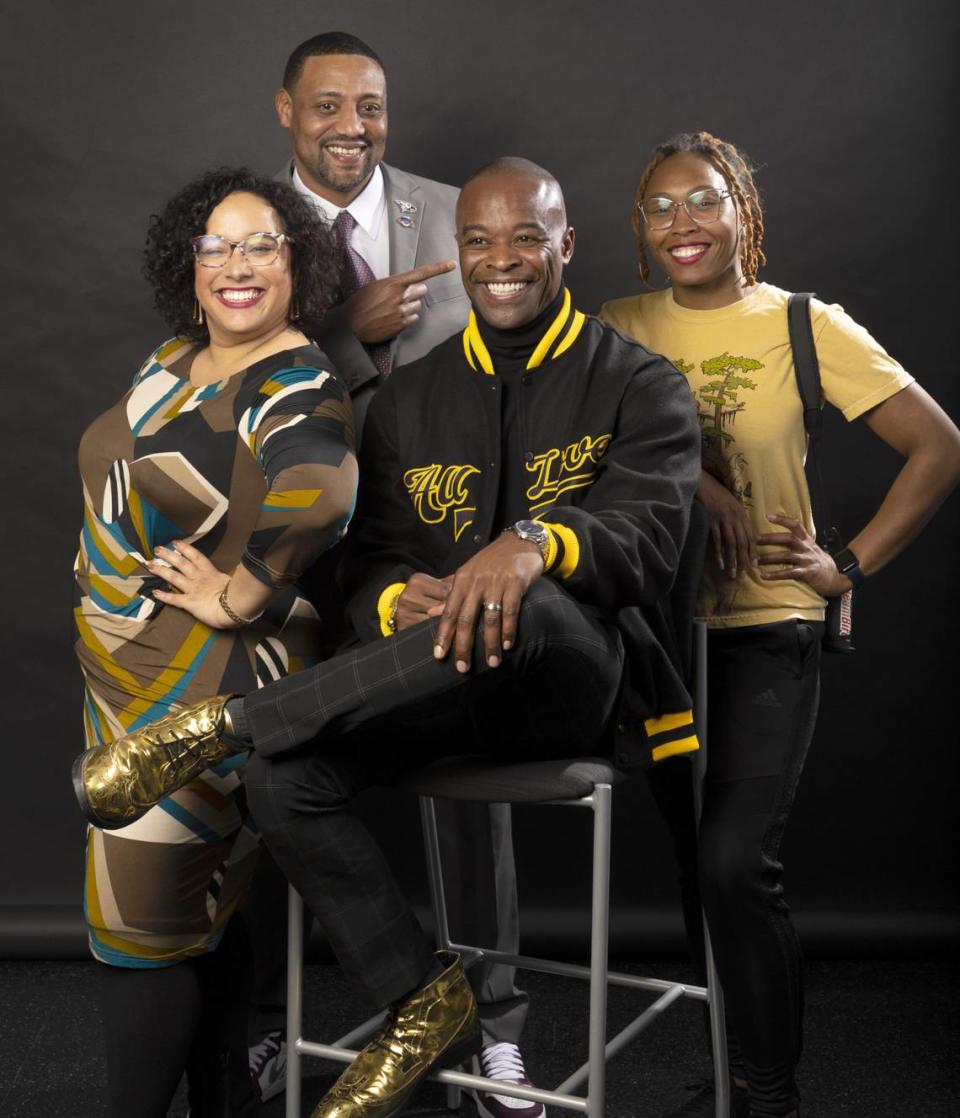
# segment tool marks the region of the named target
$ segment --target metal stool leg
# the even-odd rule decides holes
[[[593,793],[594,809],[593,871],[591,938],[591,964],[590,983],[588,1113],[589,1118],[603,1118],[605,1109],[606,1033],[608,976],[609,898],[612,787],[608,784],[598,784]]]
[[[708,925],[704,915],[704,929],[707,987],[715,1086],[715,1118],[727,1118],[730,1106],[730,1085],[723,996],[715,965]],[[703,805],[703,792],[708,754],[707,727],[707,628],[703,620],[695,620],[694,626],[695,682],[695,720],[700,749],[696,755],[693,764],[694,797],[696,824],[699,829]]]
[[[441,858],[434,801],[428,797],[419,797],[421,820],[426,850],[428,878],[431,902],[435,925],[436,944],[439,949],[450,949],[451,944],[445,896]]]
[[[303,955],[303,902],[296,890],[290,885],[288,892],[287,1008],[286,1028],[287,1044],[287,1076],[285,1118],[299,1118],[301,1098],[301,1054],[298,1046],[303,1034],[302,1019]]]
[[[426,850],[429,888],[436,932],[436,941],[438,948],[449,949],[451,943],[446,905],[435,807],[433,799],[428,797],[419,797],[421,820]],[[462,1090],[455,1085],[448,1084],[446,1090],[447,1106],[450,1111],[459,1111],[462,1097]]]

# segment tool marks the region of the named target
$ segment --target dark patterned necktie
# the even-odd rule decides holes
[[[333,228],[341,247],[341,267],[340,284],[341,296],[343,300],[375,280],[375,275],[367,262],[351,243],[352,234],[357,222],[345,208],[338,215],[333,224]],[[368,354],[381,375],[385,377],[389,374],[392,362],[389,343],[364,344]]]

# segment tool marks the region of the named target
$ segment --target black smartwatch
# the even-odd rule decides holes
[[[839,572],[847,577],[855,588],[859,588],[864,585],[865,577],[860,569],[858,557],[848,548],[844,548],[832,556]]]

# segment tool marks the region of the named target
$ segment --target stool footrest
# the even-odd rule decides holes
[[[448,1070],[438,1070],[427,1075],[429,1080],[463,1088],[479,1089],[525,1100],[538,1102],[586,1113],[588,1100],[573,1095],[561,1094],[534,1087]],[[294,1043],[299,1054],[345,1063],[351,1063],[359,1053],[355,1050],[308,1041],[301,1038]]]
[[[586,980],[590,979],[590,968],[586,966],[503,952],[494,949],[482,948],[452,942],[444,945],[447,949],[468,956],[475,956],[479,952],[483,961],[503,963],[538,973],[550,974]],[[608,971],[607,980],[610,985],[662,993],[680,988],[682,996],[701,1001],[708,1000],[708,989],[702,986],[632,975],[621,972]],[[472,957],[467,965],[471,965],[480,960]]]

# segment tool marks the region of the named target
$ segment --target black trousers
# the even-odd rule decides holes
[[[435,806],[443,867],[444,888],[451,933],[456,942],[486,945],[513,955],[519,951],[519,925],[510,805],[437,799]],[[254,982],[249,1044],[258,1044],[269,1032],[286,1028],[287,904],[287,881],[266,848],[261,850],[252,886],[240,914],[249,929],[254,955]],[[528,1009],[529,996],[516,986],[516,968],[505,964],[483,961],[471,967],[468,976],[476,997],[484,1044],[520,1043]],[[305,932],[308,937],[313,916],[305,912]]]
[[[656,800],[672,831],[678,861],[686,927],[702,982],[705,968],[700,904],[706,915],[726,1008],[732,1069],[748,1081],[752,1115],[784,1115],[796,1106],[795,1070],[802,1048],[803,981],[801,952],[783,891],[778,853],[814,728],[819,695],[820,623],[788,621],[769,625],[710,631],[708,642],[708,761],[703,814],[698,837],[695,830],[689,772],[685,764],[667,761],[647,773]]]
[[[349,810],[350,801],[367,786],[389,784],[436,757],[477,752],[517,759],[552,758],[595,752],[613,714],[622,677],[623,649],[616,629],[574,601],[562,588],[544,577],[532,586],[521,607],[517,642],[497,669],[485,668],[478,636],[472,672],[461,675],[450,661],[434,660],[435,623],[429,622],[337,656],[316,667],[281,680],[247,696],[244,707],[255,747],[244,776],[250,807],[274,859],[320,921],[342,966],[378,1007],[389,1004],[419,986],[432,964],[432,949],[372,835]],[[420,835],[399,835],[395,849],[420,859]]]

